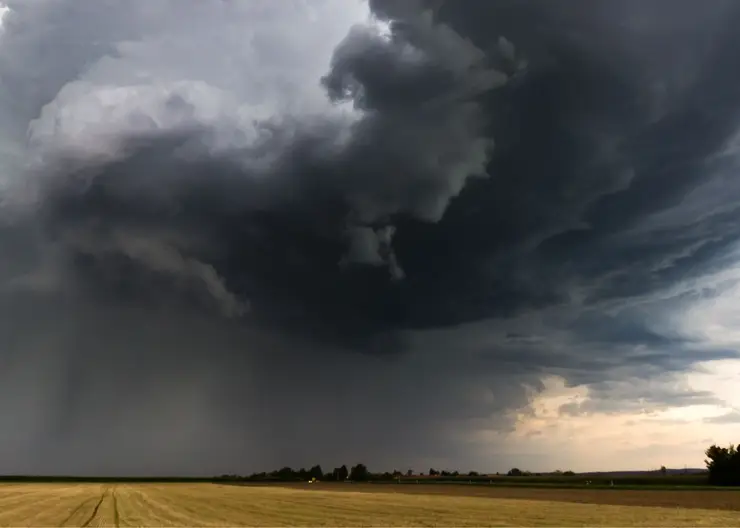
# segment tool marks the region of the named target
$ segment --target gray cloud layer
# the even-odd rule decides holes
[[[511,427],[508,411],[522,407],[548,373],[592,387],[593,401],[565,412],[590,412],[617,398],[630,410],[635,404],[617,389],[626,379],[671,379],[697,362],[737,355],[682,332],[663,317],[719,290],[695,285],[732,262],[738,231],[732,149],[740,103],[733,56],[739,10],[732,1],[591,2],[586,10],[542,1],[369,1],[375,15],[389,24],[361,23],[364,7],[340,2],[209,2],[111,3],[92,1],[12,3],[0,31],[0,203],[0,303],[5,417],[11,422],[1,456],[8,471],[67,472],[233,472],[276,466],[365,462],[386,467],[442,460],[454,465],[499,463],[466,444],[473,431]],[[641,395],[640,405],[707,403],[712,395],[675,388]]]

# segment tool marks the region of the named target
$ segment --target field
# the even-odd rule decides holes
[[[439,486],[336,484],[277,486],[245,486],[199,483],[86,483],[0,483],[0,526],[380,526],[740,526],[740,491],[668,491],[525,489],[457,485]]]

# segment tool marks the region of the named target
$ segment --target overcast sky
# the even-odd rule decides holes
[[[371,469],[596,470],[702,466],[704,448],[740,438],[740,395],[732,386],[740,376],[740,181],[740,71],[736,66],[740,5],[734,0],[592,0],[588,2],[505,0],[5,0],[0,40],[0,473],[151,474],[247,473],[280,467],[366,463]]]

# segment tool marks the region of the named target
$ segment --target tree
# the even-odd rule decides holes
[[[325,477],[326,479],[334,481],[338,481],[340,482],[346,480],[348,475],[348,471],[346,465],[342,465],[344,466],[338,468],[334,468],[334,469],[330,475],[328,473]]]
[[[315,465],[310,469],[309,474],[311,478],[315,478],[317,480],[321,480],[325,477],[324,476],[322,469],[320,465]]]
[[[435,470],[434,468],[430,468],[429,471],[429,476],[435,476],[439,475],[439,471]]]
[[[350,470],[349,476],[350,480],[355,481],[366,481],[370,479],[370,474],[367,468],[364,464],[358,464]]]
[[[667,468],[665,466],[661,466],[660,468],[660,472],[662,476],[666,476],[667,472]]]
[[[732,444],[727,448],[725,448],[713,445],[704,452],[707,457],[705,461],[709,474],[709,483],[713,485],[726,486],[740,486],[740,451]]]
[[[522,476],[523,474],[523,472],[518,468],[512,468],[507,474],[507,476]]]
[[[277,471],[275,476],[280,479],[283,480],[289,480],[295,478],[295,473],[292,469],[292,468],[286,466]]]
[[[408,469],[406,475],[409,477],[413,476],[413,471],[412,469]]]

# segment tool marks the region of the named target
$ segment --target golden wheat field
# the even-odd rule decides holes
[[[236,486],[203,484],[0,484],[0,525],[5,526],[641,526],[740,526],[739,511],[571,503],[554,501],[412,493],[339,491],[265,486]]]

